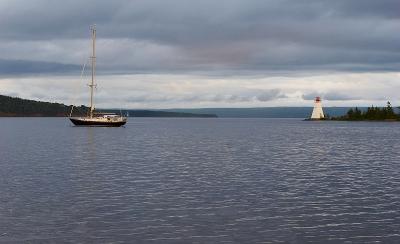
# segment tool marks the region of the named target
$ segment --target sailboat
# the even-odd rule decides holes
[[[125,125],[127,121],[127,117],[113,113],[103,113],[95,112],[94,102],[93,98],[94,96],[95,78],[95,74],[96,58],[95,54],[96,34],[96,30],[95,26],[91,26],[92,41],[92,45],[91,68],[91,81],[89,85],[90,89],[90,109],[86,116],[78,117],[72,117],[72,109],[69,118],[72,123],[77,126],[100,126],[115,127],[119,127]]]

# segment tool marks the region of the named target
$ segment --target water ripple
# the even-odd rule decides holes
[[[257,119],[132,119],[125,128],[77,128],[69,126],[64,119],[18,118],[1,118],[0,134],[0,243],[400,243],[400,167],[400,125],[396,123],[309,123],[297,120]]]

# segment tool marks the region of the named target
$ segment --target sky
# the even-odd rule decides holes
[[[232,107],[312,106],[314,96],[321,96],[325,106],[352,106],[383,105],[389,100],[395,105],[400,105],[400,2],[395,0],[203,0],[83,0],[0,0],[0,94],[38,100],[80,105],[88,103],[90,74],[88,65],[81,77],[82,66],[89,63],[90,49],[90,25],[97,24],[97,71],[96,106],[103,108],[177,108]]]

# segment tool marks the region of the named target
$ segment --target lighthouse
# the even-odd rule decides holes
[[[319,120],[324,119],[324,115],[321,102],[321,98],[320,97],[316,97],[314,102],[314,106],[312,114],[310,119],[313,120]]]

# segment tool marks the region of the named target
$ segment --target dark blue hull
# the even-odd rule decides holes
[[[126,124],[126,121],[88,121],[72,118],[70,118],[71,121],[74,125],[79,126],[84,126],[103,127],[118,127],[122,126]]]

